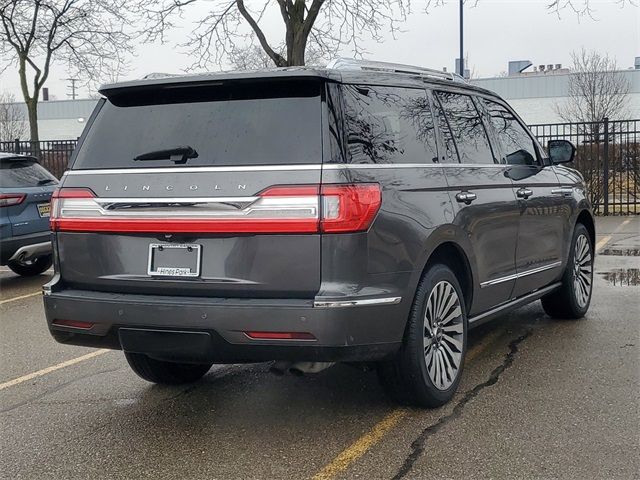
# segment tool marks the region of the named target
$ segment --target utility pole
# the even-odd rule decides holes
[[[459,0],[459,11],[460,33],[459,31],[460,37],[459,67],[460,71],[459,72],[460,76],[464,78],[464,59],[463,36],[463,6],[464,0]]]
[[[73,100],[75,100],[77,96],[77,91],[76,82],[79,80],[76,78],[66,78],[65,80],[69,81],[70,83],[69,88],[71,89],[71,93],[67,93],[67,96],[71,98]]]

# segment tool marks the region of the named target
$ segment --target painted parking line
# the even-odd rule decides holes
[[[599,240],[596,244],[595,248],[596,252],[602,249],[611,239],[613,235],[614,234],[618,232],[625,226],[629,223],[631,222],[631,218],[629,218],[625,220],[616,228],[612,234],[607,235]]]
[[[101,349],[85,355],[71,359],[66,361],[37,371],[11,380],[0,384],[0,390],[15,386],[28,381],[48,374],[66,367],[91,359],[108,352],[110,349]]]
[[[406,417],[410,410],[405,408],[396,408],[389,413],[369,430],[349,446],[337,455],[331,462],[326,465],[316,474],[312,478],[312,480],[331,480],[348,469],[354,463],[375,445],[380,442],[385,435],[400,423],[401,420]],[[465,362],[471,361],[483,352],[499,334],[497,330],[490,334],[479,344],[468,351]]]
[[[36,292],[19,296],[3,300],[0,301],[0,305],[20,300],[37,296],[42,295],[42,291],[38,291]]]

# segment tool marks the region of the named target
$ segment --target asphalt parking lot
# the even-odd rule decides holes
[[[312,377],[272,376],[267,364],[217,366],[198,384],[172,388],[149,385],[131,372],[121,352],[63,346],[52,341],[46,328],[39,290],[48,275],[23,280],[7,270],[0,271],[0,478],[191,478],[223,479],[360,478],[364,479],[421,478],[640,478],[640,217],[599,217],[594,297],[587,318],[579,321],[551,321],[537,302],[471,332],[463,382],[454,402],[435,411],[399,408],[385,398],[373,373],[339,365]]]

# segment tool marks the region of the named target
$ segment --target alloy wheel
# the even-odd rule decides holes
[[[440,390],[447,390],[455,381],[459,372],[463,353],[464,337],[464,320],[459,297],[453,285],[446,281],[440,281],[433,287],[428,298],[424,318],[424,355],[428,374],[435,387]]]
[[[574,255],[574,290],[576,301],[580,308],[584,308],[587,304],[590,298],[592,285],[592,268],[593,270],[592,254],[589,242],[585,234],[581,234],[576,239]]]

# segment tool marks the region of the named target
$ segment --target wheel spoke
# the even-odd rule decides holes
[[[460,365],[460,361],[462,354],[458,352],[453,352],[446,342],[442,344],[442,345],[447,355],[444,355],[450,359],[450,364],[454,373],[458,369]]]
[[[443,334],[443,340],[450,343],[453,346],[460,352],[462,352],[462,341],[460,341],[447,334]]]
[[[443,326],[443,332],[451,334],[462,334],[463,332],[463,327],[462,323],[452,323],[454,324],[449,324],[445,326]]]
[[[458,304],[453,310],[447,317],[443,319],[441,323],[444,325],[448,324],[450,321],[462,315],[462,311],[460,306]]]
[[[441,349],[441,358],[443,369],[443,382],[445,385],[449,385],[455,377],[453,368],[449,358],[444,349]]]

